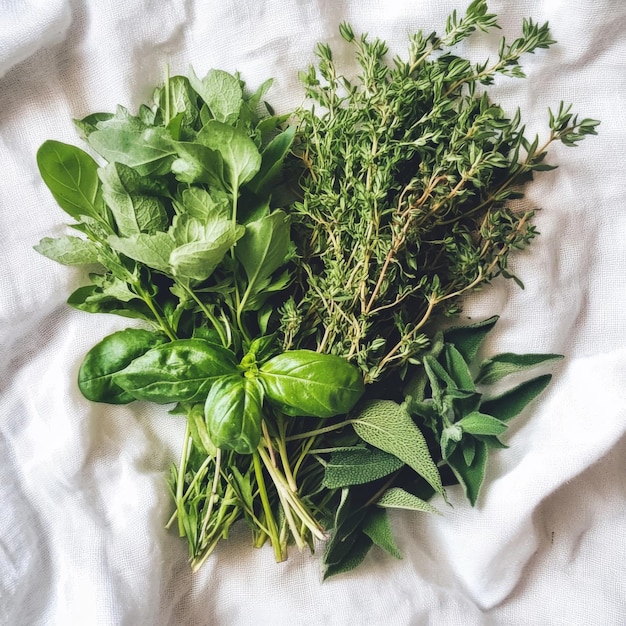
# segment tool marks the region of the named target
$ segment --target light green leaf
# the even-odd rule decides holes
[[[440,476],[436,466],[430,454],[425,438],[410,416],[405,407],[389,400],[372,400],[363,404],[352,419],[352,423],[355,431],[366,442],[384,451],[394,455],[411,467],[431,485],[437,493],[444,494]]]
[[[170,256],[175,247],[175,242],[168,233],[160,232],[152,234],[142,233],[128,237],[121,237],[111,236],[108,241],[112,248],[128,257],[159,271],[166,273],[171,273]]]
[[[225,71],[213,69],[201,80],[196,76],[194,70],[190,67],[189,76],[189,81],[191,85],[208,107],[216,121],[232,125],[237,121],[243,100],[243,94],[239,79]]]
[[[96,130],[89,135],[89,144],[109,162],[118,162],[133,168],[142,176],[155,175],[163,175],[167,173],[176,155],[174,144],[164,128],[150,128],[143,130],[130,130],[112,127]]]
[[[102,210],[100,187],[100,182],[97,175],[98,165],[89,155],[77,147],[57,141],[49,140],[42,144],[37,153],[37,162],[40,173],[44,182],[61,208],[72,217],[78,220],[84,215],[99,218]]]
[[[397,559],[401,559],[402,557],[394,538],[390,523],[388,518],[387,511],[374,509],[368,516],[365,521],[362,528],[363,533],[369,537],[375,545],[379,546],[389,554]]]
[[[498,436],[506,431],[507,425],[503,422],[489,415],[474,411],[455,423],[456,426],[461,428],[465,433],[477,435],[493,435]]]
[[[483,361],[476,379],[476,383],[481,384],[492,384],[511,374],[528,370],[542,364],[555,362],[563,359],[563,355],[553,354],[523,354],[503,353],[490,358]]]
[[[223,159],[225,179],[228,183],[233,194],[237,193],[239,188],[254,177],[261,167],[261,155],[252,140],[243,130],[228,125],[215,120],[210,120],[201,130],[198,134],[196,140],[211,150],[218,152]]]
[[[142,232],[152,233],[166,228],[168,223],[168,217],[163,203],[156,197],[132,192],[140,185],[139,179],[141,178],[137,172],[129,167],[120,163],[111,163],[99,170],[99,175],[102,182],[103,194],[104,199],[114,216],[120,235],[128,236]]]
[[[393,455],[378,449],[358,448],[348,448],[333,452],[325,468],[323,484],[330,489],[339,488],[347,486],[367,483],[384,477],[399,470],[405,463]]]
[[[48,258],[64,265],[78,265],[99,263],[98,245],[91,241],[73,236],[63,236],[58,238],[44,238],[33,248],[38,252]]]
[[[226,184],[224,178],[224,165],[220,153],[199,143],[189,142],[175,142],[175,147],[178,157],[171,165],[171,170],[179,181],[190,184],[203,183],[215,186],[220,189],[225,189]]]
[[[183,191],[182,196],[181,211],[190,216],[204,222],[217,217],[225,219],[230,219],[230,203],[226,194],[209,193],[200,187],[191,187]]]
[[[439,514],[439,511],[433,506],[427,502],[403,489],[397,487],[393,487],[385,492],[377,502],[377,506],[387,508],[392,508],[426,512]]]
[[[196,95],[191,87],[190,82],[185,76],[174,76],[169,78],[167,92],[164,87],[159,90],[159,107],[163,113],[166,108],[166,94],[169,94],[169,110],[170,120],[179,116],[181,123],[186,126],[192,126],[197,118],[199,113]]]
[[[229,220],[217,216],[204,223],[192,217],[185,215],[178,215],[175,220],[172,234],[177,245],[171,252],[169,259],[169,263],[174,273],[178,277],[201,281],[206,279],[210,276],[229,250],[244,233],[244,227],[234,224]]]
[[[248,284],[243,299],[244,303],[257,292],[267,278],[284,263],[291,243],[290,234],[289,217],[280,209],[267,216],[246,225],[244,235],[235,248],[235,255],[244,268],[248,279]]]
[[[474,381],[467,362],[457,348],[451,344],[445,344],[444,351],[447,372],[449,373],[455,384],[460,389],[475,391]]]

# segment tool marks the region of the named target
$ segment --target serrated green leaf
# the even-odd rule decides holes
[[[550,382],[552,377],[549,373],[529,380],[498,396],[486,399],[482,402],[480,408],[481,412],[491,415],[502,421],[507,421],[520,414],[525,407],[533,400],[540,395]]]
[[[511,374],[522,372],[542,364],[554,362],[563,359],[563,355],[553,354],[523,354],[503,353],[490,358],[483,361],[476,379],[476,384],[492,384]]]
[[[394,538],[388,515],[386,510],[374,509],[368,515],[362,527],[363,533],[371,539],[373,543],[384,550],[396,559],[401,559],[402,557]]]
[[[376,504],[380,507],[401,509],[426,512],[439,514],[440,512],[433,506],[427,502],[399,487],[392,487],[383,494]]]
[[[109,243],[112,248],[128,257],[159,271],[166,273],[171,273],[170,256],[175,247],[175,243],[172,237],[167,233],[161,232],[157,232],[153,234],[142,233],[128,237],[119,237],[113,236],[109,237]]]
[[[440,494],[444,494],[440,476],[436,466],[430,454],[425,438],[410,416],[405,407],[389,400],[372,400],[363,404],[351,420],[355,431],[363,440],[372,445],[399,458],[412,468],[421,476]]]
[[[377,449],[359,448],[349,448],[333,452],[326,466],[323,483],[329,489],[341,488],[347,486],[367,483],[384,477],[399,470],[405,463],[393,455]]]

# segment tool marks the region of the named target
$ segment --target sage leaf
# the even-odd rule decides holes
[[[136,399],[150,401],[161,404],[173,402],[193,403],[204,402],[211,386],[218,379],[226,375],[238,373],[234,353],[219,345],[210,343],[201,339],[179,339],[151,349],[114,376],[114,382]]]
[[[446,344],[444,348],[444,353],[446,365],[446,369],[450,376],[454,381],[457,388],[461,389],[475,391],[474,381],[467,362],[459,350],[453,344]]]
[[[507,428],[507,424],[489,415],[484,414],[478,411],[474,411],[455,423],[456,426],[461,428],[465,433],[477,435],[493,435],[497,436],[505,432]]]
[[[79,221],[82,216],[86,215],[97,219],[101,217],[102,207],[100,187],[100,182],[97,175],[98,165],[92,157],[82,150],[74,146],[53,140],[43,142],[37,153],[37,162],[41,177],[60,207],[73,218]]]
[[[441,514],[436,508],[424,500],[414,495],[399,487],[392,487],[385,492],[376,503],[378,507],[401,509]]]
[[[538,396],[539,396],[548,385],[552,377],[549,373],[529,380],[498,396],[486,399],[482,402],[480,407],[482,412],[495,416],[502,421],[507,421],[520,414],[527,405]]]
[[[394,538],[392,530],[386,510],[374,510],[370,512],[363,525],[362,529],[363,533],[371,539],[373,543],[384,550],[396,559],[401,559],[402,557]]]
[[[359,369],[340,357],[308,350],[294,350],[281,353],[264,363],[259,370],[259,377],[264,387],[267,399],[289,415],[323,417],[330,417],[349,412],[360,398],[364,390],[364,384]]]
[[[394,455],[412,468],[430,484],[436,492],[443,495],[444,491],[438,470],[430,454],[425,438],[410,416],[405,407],[390,400],[371,400],[364,403],[358,410],[351,420],[355,431],[364,441],[384,451]]]
[[[200,81],[191,67],[189,73],[189,81],[194,90],[206,104],[215,120],[227,124],[234,124],[237,120],[243,101],[243,94],[240,82],[236,77],[222,70],[213,69]]]
[[[100,262],[97,244],[92,241],[73,236],[64,236],[57,238],[43,238],[34,248],[36,251],[50,259],[64,265],[71,265],[94,264]]]
[[[133,401],[134,397],[118,385],[115,381],[114,376],[129,365],[133,360],[142,355],[155,346],[166,341],[163,336],[147,330],[130,328],[110,334],[92,347],[85,357],[80,367],[78,377],[78,386],[84,397],[91,401],[115,404],[123,404]]]
[[[563,355],[553,354],[523,354],[503,353],[487,359],[482,362],[476,380],[476,384],[492,384],[511,374],[524,371],[545,363],[551,363],[563,359]]]
[[[450,328],[444,332],[446,342],[452,343],[461,354],[467,363],[471,363],[477,355],[479,349],[487,335],[493,329],[500,316],[493,316],[485,320],[473,324]]]
[[[361,448],[349,448],[336,451],[332,453],[329,460],[325,466],[323,485],[330,489],[340,488],[348,486],[367,483],[384,477],[402,468],[405,463],[393,455],[378,449]]]
[[[261,433],[263,391],[257,379],[245,378],[239,375],[221,377],[212,385],[206,399],[205,408],[205,417],[209,435],[212,442],[219,448],[236,452],[240,454],[251,454],[257,449],[260,441]]]
[[[466,463],[462,448],[457,447],[453,453],[448,457],[447,462],[457,478],[464,490],[465,494],[472,506],[476,504],[485,476],[487,459],[487,444],[479,440],[475,440],[475,452],[470,465]]]

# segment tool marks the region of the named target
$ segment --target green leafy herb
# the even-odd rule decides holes
[[[437,513],[436,502],[458,484],[472,505],[479,502],[490,450],[504,448],[507,424],[543,391],[551,378],[546,373],[489,396],[488,385],[557,361],[560,356],[502,354],[479,360],[482,344],[498,317],[441,331],[440,316],[459,313],[462,296],[500,277],[520,281],[509,272],[508,257],[536,237],[532,211],[520,212],[512,202],[535,175],[555,167],[546,162],[547,150],[557,140],[570,147],[596,132],[597,120],[579,119],[564,103],[549,113],[546,137],[526,138],[520,111],[507,111],[491,100],[488,89],[497,75],[524,78],[521,57],[553,45],[548,27],[525,19],[520,38],[502,41],[494,60],[472,64],[453,48],[474,33],[498,27],[484,0],[473,0],[464,15],[450,14],[443,35],[418,33],[410,36],[407,55],[389,61],[384,41],[356,35],[348,24],[338,26],[357,63],[340,70],[327,43],[317,46],[318,63],[301,74],[307,104],[291,114],[276,114],[264,101],[271,79],[250,94],[240,77],[215,68],[205,76],[170,76],[134,114],[120,105],[114,113],[93,113],[75,124],[94,157],[77,147],[47,140],[36,153],[40,173],[55,200],[72,220],[73,235],[42,239],[35,249],[58,263],[88,267],[87,282],[68,297],[68,304],[87,313],[114,313],[141,324],[106,336],[87,353],[79,371],[78,386],[88,400],[117,404],[140,400],[169,405],[186,429],[179,461],[169,473],[174,512],[169,522],[187,542],[191,567],[198,570],[235,523],[248,524],[255,547],[270,543],[277,561],[287,558],[289,545],[311,549],[324,539],[324,578],[356,568],[374,546],[399,558],[390,520],[393,509]]]

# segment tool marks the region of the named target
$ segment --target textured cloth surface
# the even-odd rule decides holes
[[[513,269],[526,285],[523,291],[507,280],[470,297],[465,312],[476,319],[498,313],[502,318],[486,345],[486,352],[557,352],[565,355],[547,392],[515,421],[506,438],[511,447],[491,455],[486,489],[473,510],[453,488],[443,517],[396,513],[391,518],[404,558],[398,562],[372,550],[363,566],[347,575],[321,583],[320,556],[294,552],[286,563],[275,565],[271,549],[252,550],[244,529],[236,530],[196,576],[189,573],[184,542],[163,528],[171,510],[164,474],[177,455],[184,434],[179,418],[144,404],[119,407],[89,404],[76,390],[76,371],[85,352],[105,334],[128,325],[123,319],[72,311],[64,304],[68,293],[86,280],[82,271],[57,265],[31,250],[42,237],[65,233],[65,218],[38,176],[35,151],[46,138],[80,144],[71,120],[123,104],[132,110],[148,99],[168,63],[172,73],[185,73],[191,64],[200,76],[213,67],[239,72],[252,89],[269,77],[276,78],[268,99],[278,111],[287,111],[303,100],[296,73],[312,62],[315,42],[325,40],[342,52],[337,26],[343,21],[388,41],[393,54],[403,52],[408,32],[442,30],[449,11],[467,6],[460,0],[260,0],[256,2],[184,0],[156,3],[145,0],[86,0],[15,2],[0,0],[0,256],[0,395],[0,623],[10,625],[281,625],[408,624],[613,625],[626,621],[626,480],[626,195],[623,182],[626,151],[626,4],[621,0],[549,0],[491,1],[506,37],[518,36],[524,16],[549,22],[558,45],[525,59],[528,80],[499,80],[491,93],[510,112],[519,106],[530,133],[546,131],[548,107],[569,100],[583,116],[601,119],[600,135],[572,150],[558,145],[549,156],[561,166],[530,184],[526,202],[539,209],[536,222],[541,235],[528,251],[516,256]],[[465,51],[478,58],[497,55],[497,34],[474,38]]]

